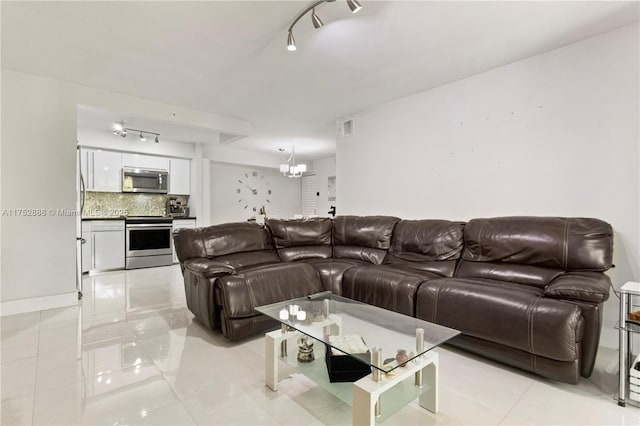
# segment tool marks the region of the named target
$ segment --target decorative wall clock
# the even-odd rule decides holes
[[[267,181],[263,173],[253,170],[244,173],[237,181],[236,193],[238,197],[238,203],[243,209],[259,214],[262,207],[266,208],[269,203],[271,203],[272,189],[270,182]]]

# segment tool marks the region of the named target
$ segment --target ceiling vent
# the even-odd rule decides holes
[[[339,121],[339,136],[342,137],[350,136],[354,134],[355,134],[355,119],[351,118],[345,120]]]
[[[223,133],[219,133],[219,143],[222,144],[229,144],[236,141],[237,140],[242,138],[245,136],[239,135]]]

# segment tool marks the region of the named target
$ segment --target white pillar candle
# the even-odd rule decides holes
[[[299,310],[296,315],[297,316],[297,320],[303,321],[306,320],[306,312],[302,310]]]
[[[289,318],[289,313],[286,309],[282,309],[279,313],[279,316],[280,320],[288,320]]]

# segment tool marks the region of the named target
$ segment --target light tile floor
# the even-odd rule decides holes
[[[56,424],[127,425],[292,425],[351,424],[351,407],[298,374],[283,380],[277,394],[264,387],[264,350],[261,336],[233,343],[203,328],[186,308],[181,272],[178,266],[106,273],[84,277],[84,297],[80,306],[5,317],[1,318],[1,425]],[[632,407],[620,408],[613,399],[617,382],[616,351],[601,347],[594,376],[576,386],[554,382],[456,350],[440,348],[440,413],[436,415],[421,409],[415,401],[385,421],[389,425],[468,424],[500,425],[505,424],[640,425],[640,409]]]

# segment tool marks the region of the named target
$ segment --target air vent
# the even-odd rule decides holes
[[[352,117],[352,119],[349,119],[339,122],[339,136],[342,137],[350,136],[354,134],[355,132],[355,121]]]

